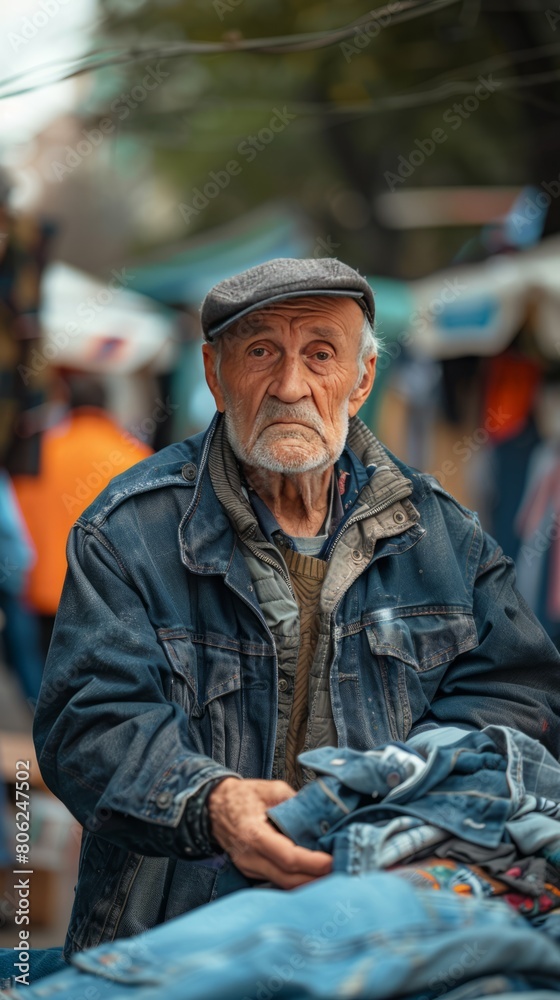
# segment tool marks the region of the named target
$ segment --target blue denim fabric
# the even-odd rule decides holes
[[[559,755],[553,756],[538,738],[530,736],[520,730],[503,725],[488,724],[484,727],[483,731],[487,738],[491,740],[497,752],[503,755],[507,761],[507,777],[513,799],[519,806],[527,794],[560,802],[560,765],[558,761]],[[439,732],[433,731],[418,736],[413,740],[414,748],[425,757],[439,744]],[[456,732],[453,742],[456,746],[465,738],[467,734]]]
[[[560,946],[560,912],[554,911],[548,914],[543,914],[533,918],[531,922],[533,926],[551,938]]]
[[[482,978],[447,991],[444,983],[438,996],[444,996],[446,1000],[478,1000],[478,998],[498,996],[502,1000],[557,1000],[558,994],[555,989],[532,989],[529,981],[523,976],[505,976],[497,975]],[[424,993],[413,997],[407,997],[406,1000],[431,1000],[428,994]]]
[[[0,549],[3,569],[1,589],[15,598],[24,591],[27,572],[33,564],[35,557],[9,474],[4,469],[0,467]]]
[[[428,733],[424,741],[425,760],[399,743],[365,753],[325,747],[300,755],[300,761],[321,776],[293,797],[268,811],[269,818],[294,842],[311,849],[325,850],[333,854],[333,870],[356,875],[379,868],[390,867],[443,840],[451,833],[468,842],[491,848],[502,842],[513,843],[522,857],[543,856],[553,864],[560,865],[560,766],[542,746],[519,732],[492,725],[479,732],[462,733],[453,745],[442,745]]]
[[[28,961],[29,967],[27,978],[29,983],[33,983],[62,969],[66,969],[67,965],[62,954],[62,946],[43,949],[36,949],[30,948]],[[0,990],[6,990],[10,987],[17,987],[16,977],[21,977],[23,971],[15,967],[14,963],[19,961],[19,952],[11,948],[0,948]]]
[[[332,847],[333,851],[333,871],[340,871],[357,876],[373,870],[389,868],[407,860],[429,847],[434,847],[448,839],[449,834],[435,827],[408,816],[401,816],[380,824],[360,823],[353,822],[336,833]]]
[[[215,493],[208,469],[208,454],[219,416],[205,433],[164,449],[115,479],[78,520],[68,541],[68,572],[33,725],[39,762],[45,781],[85,828],[79,877],[65,954],[153,926],[173,914],[180,884],[184,911],[216,895],[218,871],[192,863],[215,853],[203,807],[212,783],[230,774],[263,779],[271,778],[277,727],[277,659],[274,641],[257,600],[239,538]],[[512,566],[477,521],[434,481],[392,458],[354,417],[342,461],[356,463],[356,439],[360,436],[363,486],[352,512],[331,538],[331,559],[347,555],[353,582],[341,585],[340,598],[328,622],[330,695],[338,745],[363,751],[449,726],[478,729],[491,721],[512,726],[543,740],[560,755],[560,656],[515,591]],[[369,516],[386,531],[369,549],[359,532]],[[371,474],[369,453],[377,449],[378,466]],[[248,503],[248,532],[257,525]],[[403,501],[392,516],[396,489]],[[346,544],[353,531],[361,548]],[[381,473],[385,477],[383,490],[374,486]]]
[[[459,897],[453,893],[416,890],[393,874],[373,873],[359,879],[334,874],[290,892],[252,889],[213,903],[137,937],[108,944],[72,956],[73,968],[14,995],[30,999],[70,1000],[90,994],[97,999],[172,1000],[262,1000],[270,995],[282,998],[368,998],[372,1000],[421,996],[431,1000],[446,990],[490,976],[525,977],[528,988],[560,986],[560,948],[533,929],[509,907],[501,902]]]
[[[44,665],[44,659],[41,649],[40,627],[35,612],[30,609],[22,597],[0,590],[0,612],[6,617],[2,638],[4,648],[3,653],[5,661],[15,674],[28,704],[32,707],[36,705],[41,685]]]
[[[504,826],[510,842],[515,844],[521,855],[530,856],[541,854],[554,864],[560,867],[560,764],[543,745],[521,732],[507,727],[490,725],[483,730],[507,762],[507,780],[515,810]],[[416,748],[428,755],[439,745],[438,733],[430,732],[417,737],[414,742]]]
[[[507,779],[508,758],[497,752],[496,745],[485,732],[466,733],[456,744],[449,747],[435,747],[424,762],[414,751],[406,752],[399,745],[361,754],[348,749],[321,748],[299,755],[300,762],[322,776],[303,788],[296,796],[270,809],[267,814],[277,826],[297,844],[335,854],[341,831],[359,824],[361,843],[368,839],[365,824],[371,824],[371,840],[373,845],[380,835],[374,824],[386,824],[400,816],[414,817],[426,824],[437,827],[470,842],[489,847],[496,847],[503,838],[506,823],[518,805]],[[350,832],[345,839],[345,849],[351,853],[354,849]],[[339,848],[337,866],[344,865]],[[349,854],[347,870],[354,867]]]

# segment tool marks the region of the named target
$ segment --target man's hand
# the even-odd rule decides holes
[[[332,866],[332,857],[324,852],[312,851],[298,846],[274,828],[266,816],[265,810],[297,794],[288,784],[282,781],[225,778],[213,789],[208,798],[208,807],[212,834],[240,871],[247,877],[271,882],[280,888],[289,889],[328,874]]]

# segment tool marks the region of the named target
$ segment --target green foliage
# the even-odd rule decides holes
[[[473,24],[464,13],[469,4],[456,4],[402,24],[387,23],[372,37],[361,32],[327,48],[279,54],[236,52],[162,60],[169,76],[121,126],[121,132],[152,148],[154,168],[176,188],[178,203],[191,205],[195,193],[234,160],[241,166],[220,195],[176,232],[184,237],[233,218],[270,199],[290,196],[314,222],[318,235],[328,234],[344,248],[340,255],[367,269],[382,266],[379,220],[375,216],[375,195],[389,191],[385,175],[438,125],[459,96],[428,100],[414,108],[382,109],[382,102],[397,96],[430,91],[440,79],[475,80],[484,71],[467,68],[501,54],[507,47],[492,21],[479,12]],[[363,0],[152,0],[99,0],[102,13],[99,47],[145,47],[184,40],[222,41],[328,31],[351,23],[371,10]],[[410,186],[523,183],[527,177],[526,131],[529,114],[525,104],[498,90],[455,130],[448,128],[448,141],[415,170]],[[107,78],[113,95],[130,90],[157,58],[101,74],[95,96],[97,113],[108,104]],[[239,151],[264,129],[279,111],[295,116],[250,158]],[[443,263],[456,248],[458,233],[440,232],[437,251]],[[394,234],[386,235],[386,268],[396,270]],[[495,77],[516,73],[507,60]]]

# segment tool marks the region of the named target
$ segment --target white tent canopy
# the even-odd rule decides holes
[[[547,357],[560,359],[560,237],[551,237],[527,251],[494,256],[479,264],[464,264],[409,284],[415,306],[408,343],[411,351],[419,355],[443,359],[471,355],[494,355],[504,351],[524,323],[529,310],[539,346]]]
[[[152,372],[164,372],[172,367],[176,352],[177,331],[172,314],[164,310],[147,297],[126,288],[128,273],[126,268],[113,270],[104,283],[64,263],[56,262],[46,268],[42,280],[40,318],[44,339],[42,354],[52,364],[98,373],[128,374],[150,366]]]

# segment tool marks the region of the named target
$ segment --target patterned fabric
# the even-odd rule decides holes
[[[481,897],[499,896],[512,907],[528,918],[548,913],[556,909],[560,909],[560,885],[554,884],[558,880],[542,882],[537,877],[527,884],[527,868],[532,863],[530,858],[509,868],[500,878],[493,877],[477,865],[468,865],[448,859],[441,859],[431,857],[419,864],[396,867],[391,871],[420,888],[431,888],[435,890],[450,890],[459,894]],[[522,883],[515,892],[517,880]]]

